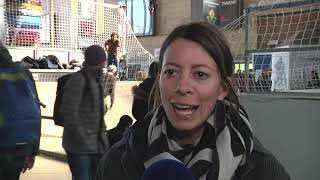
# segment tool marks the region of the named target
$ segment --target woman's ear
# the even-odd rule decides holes
[[[221,101],[228,95],[228,91],[226,87],[222,86],[220,88],[220,92],[218,98],[218,100],[222,100]]]
[[[231,81],[231,79],[229,76],[227,79],[228,82],[224,82],[224,80],[221,84],[219,90],[218,100],[221,100],[222,101],[229,93],[228,83],[232,82]]]

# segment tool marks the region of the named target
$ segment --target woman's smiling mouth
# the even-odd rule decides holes
[[[189,119],[196,110],[198,109],[199,105],[180,104],[176,103],[172,103],[172,105],[174,112],[176,115],[177,116],[182,119]]]

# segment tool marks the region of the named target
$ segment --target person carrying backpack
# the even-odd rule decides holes
[[[95,174],[100,158],[109,147],[109,142],[106,133],[106,126],[104,120],[104,106],[102,89],[101,84],[101,77],[106,61],[106,55],[104,50],[100,46],[94,45],[87,48],[84,53],[85,59],[83,65],[83,69],[71,75],[64,87],[60,109],[60,114],[63,119],[64,128],[62,141],[63,148],[65,149],[70,169],[74,180],[89,180],[94,179]]]
[[[7,48],[4,47],[0,40],[0,180],[18,180],[20,176],[21,172],[32,169],[35,161],[35,156],[39,154],[40,133],[41,135],[40,127],[41,129],[40,120],[41,120],[40,105],[34,80],[30,71],[20,63],[13,63],[12,58]]]

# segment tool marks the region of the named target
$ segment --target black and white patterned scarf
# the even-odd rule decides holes
[[[204,124],[204,130],[203,134],[194,145],[189,145],[181,146],[170,137],[167,130],[170,126],[162,106],[158,108],[151,121],[148,131],[148,155],[145,160],[144,164],[146,168],[155,162],[162,159],[172,159],[177,160],[185,164],[192,172],[196,179],[203,180],[208,179],[213,177],[218,180],[231,180],[238,166],[244,165],[253,148],[252,129],[249,123],[247,115],[241,107],[239,113],[226,101],[219,101],[216,105],[215,111]]]

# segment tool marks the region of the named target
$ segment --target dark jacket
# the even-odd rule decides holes
[[[13,64],[12,58],[8,50],[5,46],[4,47],[1,41],[0,42],[0,68],[8,67],[9,66]]]
[[[112,146],[122,139],[123,135],[126,133],[126,129],[122,128],[116,127],[115,128],[108,130],[107,133],[109,140],[110,146]]]
[[[152,88],[155,82],[155,78],[147,78],[141,83],[140,83],[138,87],[134,87],[133,90],[134,97],[133,101],[132,110],[132,114],[135,119],[138,120],[144,119],[145,116],[148,112],[148,108],[149,96]]]
[[[113,146],[103,157],[100,162],[96,180],[140,180],[145,169],[143,164],[144,160],[144,154],[146,154],[147,146],[147,134],[149,123],[146,119],[142,121],[137,121],[122,140]],[[252,154],[247,160],[247,164],[237,169],[234,178],[231,180],[289,180],[290,178],[288,174],[280,163],[275,159],[273,155],[262,146],[256,138],[255,140],[255,145]]]
[[[66,151],[72,153],[104,153],[109,147],[108,139],[105,132],[106,126],[104,120],[104,106],[101,85],[99,82],[99,76],[91,69],[84,68],[83,70],[86,75],[86,77],[80,72],[74,73],[67,82],[64,88],[64,92],[61,105],[61,116],[64,117],[63,146]]]

